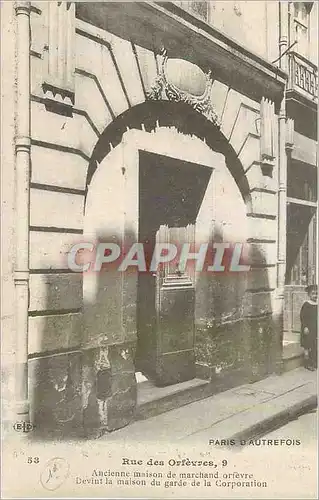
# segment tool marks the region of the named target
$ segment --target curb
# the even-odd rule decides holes
[[[246,440],[259,438],[269,432],[271,432],[285,425],[291,421],[296,419],[302,415],[307,413],[317,407],[317,395],[311,395],[303,400],[285,409],[250,426],[246,429],[232,435],[229,439],[239,440]]]

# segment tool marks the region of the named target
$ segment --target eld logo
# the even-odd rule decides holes
[[[20,421],[22,422],[17,422],[13,425],[13,429],[18,432],[28,433],[29,432],[33,430],[34,430],[35,426],[31,423],[30,422],[26,422]]]

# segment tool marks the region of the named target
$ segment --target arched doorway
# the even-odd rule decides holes
[[[249,189],[241,166],[233,151],[218,129],[184,103],[147,103],[129,111],[103,135],[95,150],[89,171],[84,228],[84,240],[118,243],[125,251],[135,243],[147,243],[152,248],[161,239],[186,243],[221,241],[225,226],[229,225],[227,213],[242,214],[242,233],[236,235],[237,241],[247,239],[245,225],[246,203],[249,203]],[[89,273],[84,276],[84,362],[85,408],[91,408],[91,417],[109,428],[116,428],[133,418],[136,401],[136,371],[141,371],[158,386],[174,384],[197,377],[196,324],[202,321],[209,322],[216,311],[216,304],[211,304],[215,286],[219,286],[220,303],[224,301],[233,310],[238,304],[227,299],[227,280],[217,279],[213,285],[210,278],[199,273],[178,275],[169,265],[162,273],[139,272],[135,265],[121,273],[115,265],[100,273]],[[224,204],[224,221],[215,221],[214,215],[222,212],[213,205],[217,202],[213,192],[215,170],[222,173],[216,180],[216,187],[229,189],[234,207],[230,209]],[[246,286],[243,281],[234,287],[240,296]],[[219,201],[227,199],[221,195]]]

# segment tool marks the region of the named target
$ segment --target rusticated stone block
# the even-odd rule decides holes
[[[258,118],[258,115],[256,111],[251,109],[251,108],[241,104],[235,124],[229,139],[232,146],[237,154],[238,154],[242,147],[249,133],[258,135],[257,132],[256,122]]]
[[[227,97],[228,91],[228,86],[222,83],[217,80],[214,80],[211,91],[211,102],[218,117],[221,118],[222,114]]]
[[[125,342],[127,343],[115,344],[108,346],[109,359],[111,366],[112,374],[126,372],[134,372],[135,370],[134,364],[135,348],[135,343]]]
[[[96,376],[96,393],[97,399],[104,401],[108,398],[112,396],[111,370],[108,368],[104,368],[106,369],[101,369],[97,371]]]
[[[245,317],[251,317],[263,315],[270,314],[272,313],[273,305],[273,292],[266,291],[262,291],[258,292],[252,291],[254,292],[246,292],[243,298],[243,312]]]
[[[248,360],[251,372],[251,380],[253,381],[262,378],[268,374],[273,372],[276,360],[276,352],[279,347],[278,343],[279,341],[278,336],[275,331],[271,315],[257,318],[245,318],[244,325],[245,335],[249,340],[249,358]]]
[[[69,436],[81,434],[82,424],[81,397],[81,352],[75,352],[73,353],[56,355],[48,357],[29,360],[29,385],[31,389],[30,399],[31,401],[31,418],[36,427],[36,433],[43,437],[56,436]]]
[[[145,98],[137,64],[133,49],[131,44],[129,41],[114,37],[112,43],[112,47],[121,75],[131,106],[144,102]]]
[[[136,403],[136,385],[134,359],[135,353],[135,344],[131,343],[122,343],[90,349],[83,351],[83,378],[82,391],[84,431],[86,436],[91,437],[95,437],[100,435],[107,431],[111,431],[126,425],[133,419]]]
[[[90,157],[98,138],[96,134],[88,122],[87,119],[79,114],[74,114],[73,117],[62,116],[55,113],[48,113],[43,104],[34,101],[32,102],[31,125],[32,135],[33,139],[43,142],[52,142],[59,146],[64,146],[76,149]],[[47,126],[43,127],[44,122]]]
[[[85,189],[87,168],[87,161],[81,156],[71,153],[47,148],[41,146],[32,145],[31,149],[32,161],[32,165],[31,178],[32,182],[42,184],[47,184],[56,186],[84,190]]]
[[[135,48],[141,72],[141,75],[146,92],[150,91],[153,84],[157,75],[157,70],[155,58],[154,53],[147,49],[137,45],[136,44]]]
[[[277,220],[264,218],[262,217],[254,216],[253,217],[251,213],[248,217],[250,241],[256,240],[267,241],[276,241],[277,237]]]
[[[263,174],[261,167],[261,163],[259,158],[250,165],[248,165],[248,169],[245,174],[247,178],[251,190],[256,189],[262,189],[271,191],[275,193],[277,190],[277,185],[274,176],[270,177]]]
[[[276,216],[278,211],[278,205],[277,194],[273,193],[258,191],[251,192],[251,196],[252,212],[259,214],[263,214],[272,216]]]
[[[84,196],[81,194],[73,194],[30,188],[30,226],[45,227],[51,226],[55,227],[76,229],[81,230],[83,226],[83,218]]]
[[[259,266],[259,267],[267,265],[275,265],[277,262],[277,247],[276,243],[272,242],[266,242],[262,243],[246,243],[247,260],[248,264],[252,266]],[[248,274],[248,280],[249,278],[249,273]]]
[[[227,95],[227,97],[225,105],[222,119],[221,130],[224,135],[228,139],[230,135],[233,128],[234,122],[235,117],[236,117],[241,104],[241,97],[239,93],[231,89]]]
[[[205,329],[197,329],[196,334],[196,340],[195,351],[197,364],[202,365],[201,371],[208,372],[202,366],[211,367],[211,376],[215,379],[215,374],[219,374],[228,370],[244,366],[248,358],[249,340],[243,328],[243,320],[239,320],[231,322],[217,324]]]
[[[196,356],[196,373],[199,378],[209,379],[222,388],[231,387],[236,372],[239,378],[234,385],[240,385],[240,380],[245,381],[259,379],[274,371],[278,352],[280,339],[273,326],[272,315],[256,318],[242,318],[241,320],[223,324],[218,324],[206,329],[197,329],[195,350]]]
[[[251,268],[249,273],[247,273],[247,290],[270,289],[275,289],[276,287],[277,271],[276,267],[258,267],[256,268]]]
[[[248,134],[245,143],[244,143],[239,155],[239,159],[245,171],[255,162],[259,160],[260,156],[260,139],[256,135]]]
[[[111,394],[109,395],[114,395],[126,391],[136,383],[134,383],[135,377],[135,372],[133,371],[126,372],[122,371],[124,372],[119,372],[112,374],[110,378],[111,380]]]
[[[81,313],[73,313],[69,314],[65,314],[29,317],[29,329],[28,348],[29,354],[41,353],[71,348],[75,349],[79,348],[82,337],[82,317]]]
[[[59,233],[36,231],[32,230],[30,233],[30,269],[68,269],[67,254],[75,243],[78,243],[79,237],[78,235],[69,233]]]
[[[137,336],[137,282],[138,278],[136,273],[129,273],[124,276],[123,280],[122,299],[122,314],[123,328],[124,338],[123,340],[127,342],[136,340]]]
[[[30,303],[29,310],[34,311],[72,309],[80,308],[82,305],[82,290],[83,286],[82,279],[82,274],[78,273],[70,273],[66,274],[34,274],[30,276]]]
[[[130,384],[127,390],[115,394],[108,400],[107,405],[108,418],[107,421],[107,430],[110,431],[118,429],[125,426],[131,422],[134,416],[135,406],[136,406],[137,390],[135,376],[134,377],[135,384],[132,377]]]

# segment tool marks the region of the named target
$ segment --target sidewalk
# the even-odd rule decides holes
[[[102,436],[99,441],[156,442],[173,442],[182,441],[189,445],[193,442],[207,442],[212,439],[246,439],[258,437],[317,406],[317,371],[311,372],[301,367],[278,376],[274,375],[256,383],[243,385],[196,402],[192,403],[145,420],[137,421],[127,427]]]

